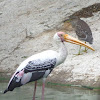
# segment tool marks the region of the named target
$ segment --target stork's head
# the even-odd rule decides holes
[[[95,51],[94,49],[81,41],[77,39],[72,37],[73,36],[68,36],[70,35],[63,33],[65,32],[57,32],[54,36],[54,40],[60,42],[70,42],[70,43],[78,45],[83,46],[92,50]]]
[[[63,32],[58,32],[54,35],[54,39],[55,41],[64,42],[64,37],[63,37],[65,33]]]

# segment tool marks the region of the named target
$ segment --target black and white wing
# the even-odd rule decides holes
[[[52,70],[56,64],[56,58],[52,59],[47,59],[44,61],[39,60],[41,59],[30,61],[28,63],[24,69],[25,74],[26,73],[31,72],[33,72],[33,73],[37,71],[37,72],[41,71],[45,71],[49,69]]]
[[[12,91],[14,88],[19,87],[23,85],[32,81],[35,81],[40,79],[44,77],[44,76],[47,77],[53,69],[55,67],[56,63],[56,58],[52,59],[46,59],[45,61],[39,60],[41,59],[30,61],[28,63],[22,70],[15,72],[10,81],[8,85],[8,88],[3,92],[6,93],[8,91]]]

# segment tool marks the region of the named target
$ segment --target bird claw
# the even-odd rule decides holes
[[[84,48],[86,49],[82,51],[87,53],[88,49]]]
[[[83,50],[83,52],[87,53],[87,50]]]
[[[77,56],[81,55],[84,55],[81,53],[77,53],[79,54],[72,54]]]

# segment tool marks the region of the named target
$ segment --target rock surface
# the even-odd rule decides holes
[[[56,48],[53,43],[53,39],[52,38],[55,33],[60,30],[61,31],[68,31],[69,34],[76,37],[75,33],[76,32],[67,30],[70,26],[66,27],[63,22],[69,16],[81,9],[87,7],[96,3],[100,3],[100,0],[63,0],[63,2],[60,0],[48,0],[44,2],[44,0],[0,0],[0,72],[4,72],[2,71],[9,72],[6,74],[9,74],[14,71],[23,60],[32,55],[39,52],[49,49],[56,49]],[[95,52],[88,50],[88,53],[83,53],[83,55],[76,56],[72,54],[76,54],[78,52],[79,46],[73,45],[74,44],[65,43],[68,48],[68,54],[69,54],[65,62],[61,65],[53,70],[53,71],[48,78],[48,80],[53,81],[66,83],[79,84],[93,86],[99,86],[100,76],[100,44],[100,38],[99,40],[100,34],[100,11],[93,13],[94,16],[87,18],[81,18],[84,20],[88,23],[92,31],[94,39],[94,42],[92,46],[95,48]]]

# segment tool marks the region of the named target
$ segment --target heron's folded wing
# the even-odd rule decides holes
[[[86,37],[87,34],[87,30],[86,32],[83,28],[82,29],[80,25],[77,25],[76,28],[76,34],[77,34],[79,38],[86,38],[87,36]]]

